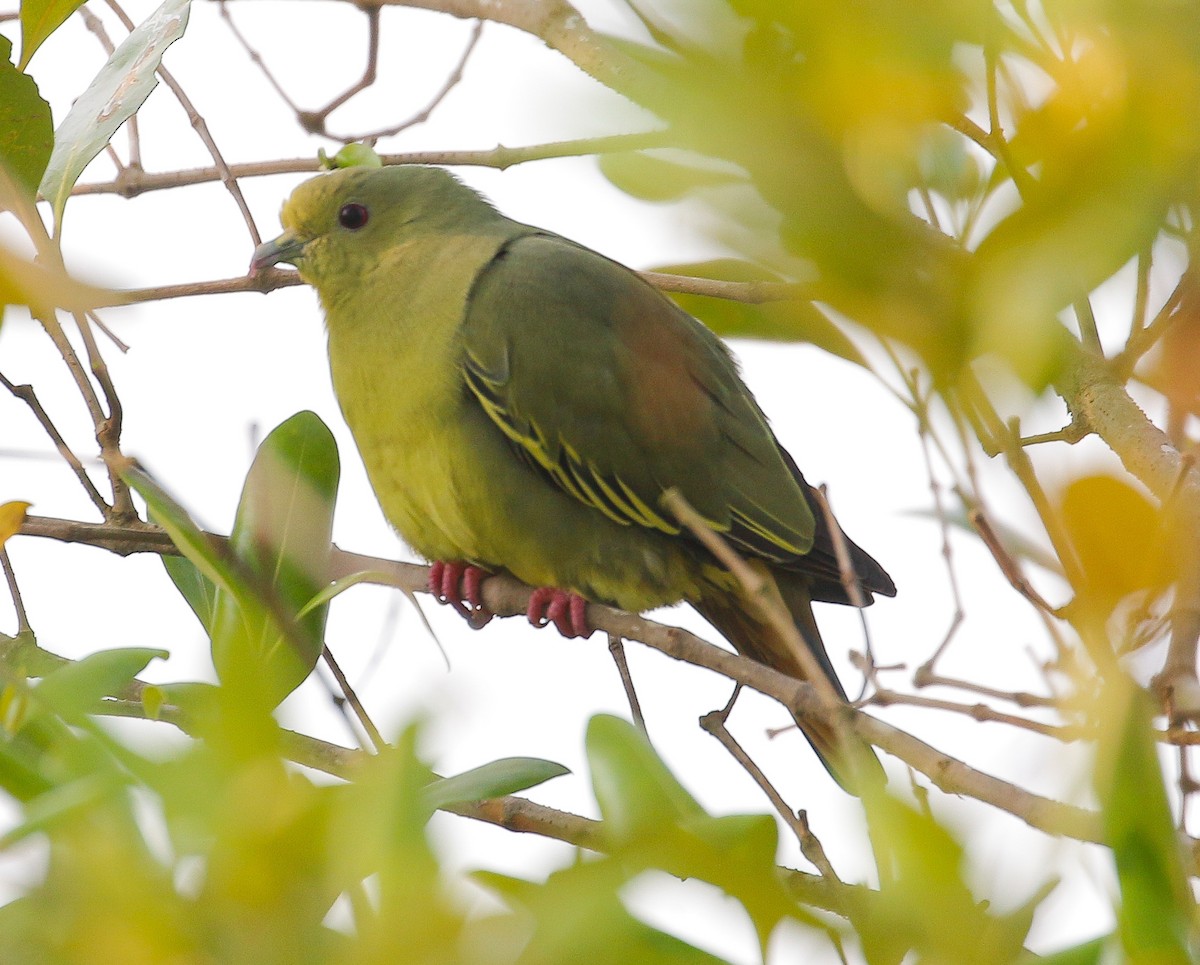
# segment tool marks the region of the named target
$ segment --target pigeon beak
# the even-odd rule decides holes
[[[306,241],[296,237],[288,231],[276,238],[260,245],[253,252],[249,270],[251,277],[264,269],[282,262],[293,264],[302,257]]]

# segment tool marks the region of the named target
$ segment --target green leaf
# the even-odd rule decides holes
[[[154,480],[144,472],[130,464],[121,468],[120,473],[123,480],[146,501],[151,517],[167,532],[176,548],[198,569],[203,577],[218,586],[236,593],[241,587],[245,577],[234,559],[209,537],[190,517],[186,511]]]
[[[123,784],[117,778],[114,770],[107,773],[88,774],[50,788],[25,804],[23,820],[0,836],[0,850],[8,848],[33,834],[48,831],[59,822],[90,810]]]
[[[595,715],[589,723],[585,739],[594,793],[603,818],[616,838],[626,838],[652,831],[664,822],[707,816],[702,807],[679,783],[655,753],[643,734],[627,721],[608,715]]]
[[[305,610],[310,601],[327,586],[334,506],[340,470],[335,439],[319,417],[308,411],[296,414],[271,432],[261,444],[246,479],[230,539],[230,548],[257,578],[262,599],[278,602],[268,610],[257,606],[247,607],[244,597],[218,586],[211,621],[213,661],[222,683],[256,684],[272,707],[308,676],[322,653],[328,604]]]
[[[24,70],[39,47],[71,14],[83,4],[84,0],[21,0],[19,13],[22,41],[20,69]]]
[[[865,906],[851,908],[851,919],[869,961],[898,961],[915,951],[920,961],[954,962],[958,965],[986,965],[1012,961],[1020,954],[1032,917],[1031,906],[1024,907],[1009,916],[996,916],[974,896],[966,880],[966,863],[963,847],[953,835],[930,814],[881,793],[865,800],[872,841],[876,843],[883,882],[878,899]],[[946,922],[955,922],[955,928],[946,928]]]
[[[475,879],[526,911],[531,918],[533,931],[522,949],[519,961],[525,965],[546,965],[587,960],[588,965],[625,965],[636,962],[651,965],[717,965],[725,961],[638,920],[629,913],[620,899],[620,890],[634,876],[617,862],[605,859],[580,863],[552,873],[543,885],[500,874],[476,872]]]
[[[594,790],[606,827],[610,852],[632,867],[661,869],[679,877],[696,878],[712,883],[743,903],[764,944],[780,918],[788,915],[810,921],[785,892],[776,872],[775,857],[778,845],[778,828],[770,815],[710,816],[677,781],[652,749],[644,735],[624,719],[598,714],[589,722],[586,743]]]
[[[212,633],[212,621],[217,594],[217,585],[202,573],[200,569],[186,557],[163,554],[160,558],[171,580],[197,617],[208,634]]]
[[[1183,964],[1194,961],[1188,946],[1195,908],[1167,798],[1154,740],[1151,736],[1152,719],[1146,695],[1128,683],[1112,684],[1104,697],[1103,716],[1110,724],[1101,740],[1096,768],[1096,790],[1101,803],[1106,840],[1113,852],[1121,894],[1118,928],[1125,953],[1129,961]]]
[[[857,348],[840,327],[809,299],[799,298],[777,299],[754,303],[704,295],[666,292],[676,303],[723,338],[748,338],[789,342],[806,342],[843,359],[865,367],[867,363]],[[725,258],[696,263],[665,266],[655,269],[660,272],[721,281],[783,283],[784,279],[751,262]]]
[[[496,798],[523,791],[556,777],[570,774],[569,769],[558,763],[542,759],[517,757],[496,760],[451,777],[440,779],[424,789],[425,803],[433,810],[450,804]]]
[[[75,102],[56,132],[53,152],[39,188],[41,194],[52,205],[60,232],[64,206],[73,187],[85,168],[108,143],[118,128],[139,109],[157,83],[156,72],[165,50],[183,34],[190,10],[190,0],[167,0],[120,44],[87,89]]]
[[[54,135],[50,106],[41,96],[33,79],[11,64],[11,41],[0,36],[0,161],[32,198],[42,178],[52,151]]]
[[[617,188],[635,198],[653,202],[675,201],[700,188],[722,185],[746,183],[743,175],[709,167],[680,163],[641,151],[604,153],[598,157],[600,172]]]
[[[1106,955],[1106,952],[1113,943],[1113,939],[1109,937],[1100,937],[1070,948],[1037,957],[1030,956],[1021,961],[1021,965],[1100,965],[1104,960],[1115,961],[1120,960],[1114,955]]]
[[[117,694],[128,684],[154,659],[168,659],[168,651],[146,648],[126,648],[95,652],[75,662],[66,664],[45,677],[33,692],[38,700],[66,719],[77,719],[92,710],[103,697]]]
[[[247,563],[235,557],[226,545],[212,539],[197,526],[179,504],[145,473],[130,464],[121,468],[121,476],[146,502],[152,516],[168,533],[176,547],[223,595],[237,602],[230,612],[241,617],[240,631],[249,638],[278,640],[291,630],[283,616],[283,608]],[[222,724],[220,734],[206,731],[206,735],[234,753],[249,752],[255,744],[250,735],[260,738],[264,749],[276,740],[275,726],[264,712],[275,706],[272,697],[278,697],[278,686],[263,677],[257,666],[247,666],[244,671],[222,680],[229,687],[217,689],[217,702],[204,700],[200,720]],[[210,713],[221,700],[232,715]],[[223,632],[237,632],[237,622],[230,621]],[[238,651],[250,654],[248,644]]]

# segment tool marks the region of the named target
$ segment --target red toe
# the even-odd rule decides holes
[[[552,624],[567,638],[579,637],[584,638],[589,637],[593,630],[587,625],[586,612],[587,601],[577,594],[549,587],[540,587],[531,594],[527,610],[527,616],[531,624],[538,628]]]
[[[483,604],[481,588],[483,580],[492,574],[480,567],[459,561],[435,561],[430,565],[429,582],[430,591],[440,603],[448,604],[462,614],[472,628],[479,629],[490,621],[493,615]]]

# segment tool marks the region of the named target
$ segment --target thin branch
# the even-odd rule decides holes
[[[359,723],[362,727],[373,749],[377,753],[382,750],[386,743],[381,734],[374,724],[360,700],[333,655],[328,646],[323,646],[321,656],[333,675],[346,701],[352,709]]]
[[[203,118],[196,109],[187,94],[169,71],[160,64],[155,71],[159,77],[175,96],[184,110],[189,122],[212,157],[221,181],[234,200],[247,226],[254,246],[262,242],[248,205],[236,180],[225,161]],[[105,1],[129,31],[134,30],[134,24],[115,0]]]
[[[633,683],[621,638],[610,634],[608,638],[608,647],[619,673],[629,706],[632,719],[636,727],[648,738],[648,733],[638,697]]]
[[[939,686],[968,691],[979,695],[1012,703],[1019,707],[1058,708],[1058,701],[1051,697],[1042,696],[1021,691],[1006,691],[967,681],[942,675],[933,674],[921,676],[918,686],[922,687]]]
[[[254,274],[225,279],[119,291],[112,294],[108,302],[101,302],[98,307],[116,306],[177,298],[241,292],[268,292],[279,288],[305,285],[297,272],[285,269],[270,268]],[[778,283],[738,282],[641,271],[642,277],[661,290],[696,294],[753,304],[804,297],[803,287]]]
[[[752,778],[796,837],[802,853],[818,870],[823,877],[841,884],[841,880],[827,857],[819,840],[811,831],[804,812],[794,812],[764,773],[731,734],[726,725],[729,714],[740,690],[739,686],[723,709],[706,714],[700,718],[700,726],[719,742]]]
[[[454,166],[475,166],[503,170],[519,164],[542,160],[668,147],[672,144],[669,130],[601,136],[553,142],[514,148],[498,144],[491,149],[411,152],[379,155],[384,165],[419,164]],[[222,180],[222,170],[210,167],[158,173],[129,170],[113,181],[76,184],[71,195],[116,194],[128,199],[149,192]],[[294,173],[317,174],[322,170],[316,157],[229,164],[228,171],[236,179]]]
[[[1049,724],[1002,712],[982,703],[967,704],[902,693],[879,687],[867,704],[883,707],[902,705],[949,712],[966,716],[978,722],[997,722],[1036,733],[1066,743],[1070,743],[1096,736],[1094,729]]]
[[[688,529],[738,581],[748,602],[758,610],[760,618],[787,643],[789,651],[796,657],[808,680],[822,699],[834,706],[842,703],[833,684],[818,663],[812,651],[805,643],[778,595],[777,587],[733,550],[729,544],[705,522],[703,518],[686,500],[678,489],[670,488],[662,495],[661,501],[679,523]]]
[[[41,404],[32,385],[28,384],[16,385],[0,372],[0,384],[17,398],[25,402],[54,444],[56,449],[76,476],[89,498],[104,517],[109,516],[110,508],[84,468],[80,460],[71,449]]]
[[[1034,607],[1050,615],[1055,615],[1055,609],[1041,596],[1024,575],[1019,563],[1011,556],[1003,545],[987,517],[981,509],[976,508],[969,511],[968,518],[976,532],[991,553],[994,560],[1010,585]]]
[[[445,99],[462,80],[465,69],[479,41],[483,25],[483,20],[476,22],[466,46],[459,60],[442,86],[433,96],[425,107],[405,120],[391,126],[362,134],[336,138],[344,143],[351,140],[368,141],[372,142],[378,138],[395,136],[402,131],[426,122]]]
[[[17,636],[30,632],[31,628],[10,558],[4,546],[0,544],[0,566],[3,570],[17,619]]]
[[[135,519],[137,514],[129,487],[112,467],[121,456],[120,444],[123,422],[123,407],[107,366],[97,346],[86,314],[76,314],[74,319],[83,339],[91,370],[104,395],[109,415],[96,427],[96,439],[100,449],[100,456],[108,468],[113,497],[112,512],[115,519]]]
[[[361,77],[357,82],[337,96],[323,107],[314,111],[298,111],[298,120],[308,133],[329,136],[324,123],[330,114],[358,94],[374,84],[377,76],[377,66],[379,46],[379,29],[380,13],[379,8],[363,7],[362,9],[368,20],[367,62]]]
[[[93,424],[98,431],[106,416],[93,386],[87,375],[86,371],[56,318],[53,314],[45,314],[37,318],[51,339],[70,372],[83,399]]]

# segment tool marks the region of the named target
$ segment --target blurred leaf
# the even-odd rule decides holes
[[[168,659],[169,653],[163,650],[143,648],[126,648],[95,652],[61,667],[45,677],[34,691],[37,699],[67,720],[75,720],[94,710],[103,696],[116,695],[128,684],[154,659]]]
[[[713,169],[710,161],[708,167],[668,160],[659,155],[639,151],[629,152],[614,152],[598,155],[598,165],[601,173],[616,187],[632,197],[645,201],[658,202],[676,201],[700,188],[744,183],[745,178],[735,173]]]
[[[524,791],[556,777],[570,774],[569,769],[555,762],[533,758],[505,758],[488,763],[451,777],[439,779],[425,789],[424,802],[431,810],[450,804],[496,798]]]
[[[989,524],[1003,544],[1005,552],[1015,559],[1027,561],[1051,573],[1062,575],[1062,564],[1054,554],[1013,527],[1003,522],[989,519]],[[966,510],[960,506],[952,511],[937,512],[933,510],[917,509],[908,511],[906,515],[938,521],[944,519],[954,528],[979,539],[979,533],[972,524]]]
[[[314,412],[297,413],[268,434],[260,446],[246,479],[230,539],[230,548],[255,576],[260,598],[273,605],[247,607],[244,594],[231,593],[218,585],[211,620],[213,661],[222,683],[257,690],[272,707],[309,676],[323,649],[327,605],[318,606],[297,620],[296,615],[327,585],[333,513],[340,470],[336,444],[329,430]]]
[[[347,787],[336,812],[330,840],[331,872],[338,881],[360,881],[370,874],[376,913],[356,923],[361,935],[358,961],[385,963],[400,959],[416,962],[447,962],[447,950],[457,948],[463,924],[463,914],[443,879],[425,829],[432,813],[424,790],[435,778],[417,754],[419,727],[407,727],[393,744],[366,758],[356,770],[354,783]]]
[[[1189,945],[1195,929],[1195,907],[1166,793],[1156,744],[1152,737],[1152,717],[1147,697],[1126,681],[1112,684],[1104,695],[1101,710],[1109,724],[1102,733],[1095,774],[1096,790],[1101,803],[1106,841],[1113,853],[1121,895],[1121,906],[1118,913],[1119,934],[1129,962],[1184,965],[1195,960]]]
[[[11,63],[12,43],[0,35],[0,161],[33,198],[51,155],[54,134],[50,106],[41,96],[35,81]],[[26,5],[22,3],[21,15],[24,20]]]
[[[0,836],[0,850],[8,848],[34,834],[46,832],[62,820],[73,818],[81,812],[94,807],[122,784],[113,772],[85,775],[50,788],[38,795],[25,805],[22,821]]]
[[[1036,957],[1032,956],[1021,960],[1021,965],[1070,965],[1100,965],[1107,960],[1115,960],[1108,957],[1107,952],[1111,942],[1109,938],[1101,937],[1076,946]]]
[[[1125,480],[1106,475],[1090,475],[1071,481],[1059,497],[1060,513],[1086,580],[1082,602],[1097,607],[1103,617],[1125,596],[1139,590],[1164,586],[1173,578],[1159,509],[1138,489]]]
[[[878,900],[862,907],[851,907],[851,919],[869,961],[897,961],[914,951],[920,961],[951,962],[961,965],[992,965],[1017,959],[1032,919],[1033,907],[1022,908],[1008,917],[996,915],[974,897],[966,881],[966,862],[962,845],[930,815],[896,799],[879,794],[866,802],[871,839],[886,849],[884,880]]]
[[[76,281],[59,268],[43,266],[21,257],[0,244],[0,309],[5,305],[26,305],[36,314],[49,313],[56,307],[71,312],[83,312],[100,305],[113,305],[122,302],[119,294]]]
[[[206,815],[212,822],[212,841],[204,851],[204,873],[197,900],[206,915],[214,944],[236,950],[236,961],[283,965],[329,961],[332,937],[323,922],[343,885],[329,875],[329,827],[343,788],[314,786],[307,777],[288,770],[279,760],[263,757],[236,768],[223,783],[208,792],[218,798]]]
[[[866,361],[853,343],[834,322],[809,300],[800,298],[772,300],[756,303],[693,294],[666,292],[675,302],[723,338],[747,338],[807,342],[848,361],[865,366]],[[740,282],[783,282],[780,277],[752,263],[733,259],[717,259],[705,262],[661,267],[657,271],[691,277]]]
[[[18,532],[25,520],[27,511],[32,504],[24,501],[11,501],[0,505],[0,549],[9,538]]]
[[[586,740],[593,790],[603,818],[614,837],[629,838],[653,831],[664,823],[705,816],[705,812],[660,760],[642,734],[626,721],[607,715],[596,715],[589,722]]]
[[[6,727],[5,740],[0,741],[0,788],[18,802],[29,802],[55,786],[42,771],[45,759],[44,747],[32,746],[18,735],[16,739],[12,738],[18,727]],[[26,722],[22,720],[18,723],[22,725]]]
[[[38,191],[51,205],[60,234],[64,206],[76,181],[93,158],[106,146],[117,129],[138,110],[157,83],[156,71],[166,49],[183,35],[190,10],[190,0],[167,0],[120,44],[87,89],[75,102],[55,133],[54,148]]]
[[[620,899],[620,889],[629,881],[629,874],[613,861],[601,859],[583,862],[552,873],[543,885],[493,873],[477,872],[475,878],[529,913],[534,928],[518,959],[521,965],[552,965],[585,960],[591,965],[717,965],[725,961],[639,921],[627,911]]]
[[[594,792],[606,825],[610,853],[636,868],[657,868],[681,877],[695,877],[715,885],[743,903],[764,943],[784,915],[811,921],[787,895],[774,869],[779,830],[770,815],[734,815],[712,818],[681,786],[651,748],[644,735],[626,720],[599,714],[589,721],[586,743]]]
[[[306,617],[315,610],[324,606],[343,593],[354,586],[365,583],[370,584],[390,585],[394,580],[394,576],[380,570],[361,570],[338,578],[327,585],[313,596],[297,613],[297,618]]]
[[[166,701],[166,693],[163,688],[157,685],[147,684],[142,689],[141,700],[147,719],[157,720]]]

